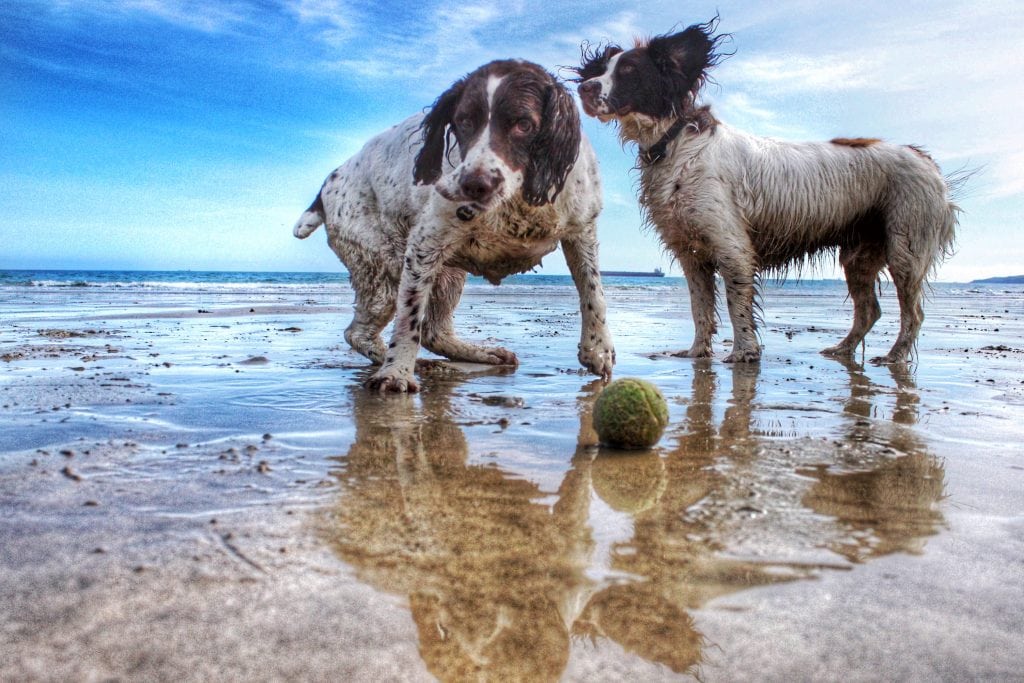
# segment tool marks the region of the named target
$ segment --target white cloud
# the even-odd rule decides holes
[[[467,5],[452,7],[442,7],[437,10],[434,15],[436,26],[445,32],[454,35],[459,35],[464,31],[472,31],[491,22],[499,15],[499,11],[492,5]],[[505,16],[503,12],[500,16]]]
[[[984,172],[971,181],[974,199],[1024,197],[1024,128],[1020,124],[1024,94],[1024,50],[1020,50],[1020,36],[1024,34],[1024,15],[1014,3],[997,0],[983,4],[934,4],[925,9],[870,4],[858,10],[871,18],[866,21],[851,21],[840,7],[828,19],[810,7],[805,22],[773,25],[749,26],[733,38],[738,54],[723,63],[716,75],[721,86],[720,109],[727,121],[767,134],[799,138],[846,130],[926,146],[947,170],[984,166]]]
[[[1024,196],[1024,149],[1018,148],[1014,150],[1007,150],[994,158],[984,169],[984,174],[992,179],[992,183],[987,183],[983,177],[971,182],[985,185],[983,191],[986,196],[993,199],[1007,198],[1017,196]]]
[[[146,13],[170,23],[210,33],[221,32],[248,20],[248,8],[231,3],[184,0],[128,0],[122,4],[125,11]]]
[[[463,71],[469,71],[493,55],[482,56],[491,51],[481,46],[481,33],[490,28],[499,27],[510,18],[500,11],[490,2],[476,5],[463,5],[456,8],[441,7],[432,14],[430,26],[425,30],[426,54],[434,54],[433,60],[425,60],[417,75],[428,74],[438,69],[445,70],[457,66]]]
[[[532,59],[541,63],[558,64],[576,67],[581,46],[586,45],[596,45],[602,43],[630,44],[632,38],[644,33],[636,22],[637,16],[635,12],[624,11],[598,22],[575,27],[573,31],[545,37],[535,45],[531,45],[527,48]]]
[[[778,120],[778,112],[772,109],[756,105],[748,93],[744,92],[731,92],[722,97],[719,103],[720,110],[727,113],[730,121],[736,120],[739,126],[745,125],[740,122],[746,120],[754,120],[762,122],[773,122]]]
[[[571,41],[578,44],[585,40],[603,40],[628,45],[630,40],[635,37],[640,37],[646,33],[637,25],[637,14],[632,11],[624,11],[604,21],[584,27],[581,31],[582,37],[574,37]]]
[[[81,13],[108,18],[114,17],[129,18],[146,17],[155,18],[170,24],[207,33],[220,33],[229,31],[249,22],[252,15],[251,7],[243,2],[207,2],[203,0],[61,0],[50,7],[58,15],[75,16]]]
[[[636,197],[631,194],[628,195],[615,189],[605,190],[604,197],[606,206],[614,206],[627,209],[635,209],[637,202]]]
[[[344,18],[329,30],[321,33],[319,38],[338,53],[320,62],[317,67],[350,74],[358,79],[389,80],[397,82],[416,82],[433,91],[450,83],[454,74],[461,74],[494,57],[491,51],[498,41],[487,40],[488,46],[484,48],[484,39],[491,30],[503,32],[509,13],[490,2],[459,6],[441,5],[428,10],[425,21],[414,33],[382,32],[373,23],[379,19],[345,11],[341,3],[330,0],[302,0],[308,19],[315,19],[318,13]]]
[[[301,24],[315,24],[321,27],[317,38],[332,47],[340,48],[353,39],[356,22],[354,12],[344,0],[299,0],[288,3],[288,8],[298,19]]]
[[[810,91],[820,92],[841,91],[877,86],[879,82],[878,75],[882,60],[876,57],[854,54],[799,55],[775,53],[757,55],[750,58],[736,60],[729,70],[730,79],[752,89],[776,93]]]

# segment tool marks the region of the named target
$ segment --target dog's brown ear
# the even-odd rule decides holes
[[[693,94],[702,86],[706,77],[706,71],[717,63],[718,59],[715,49],[722,36],[713,36],[719,20],[715,18],[705,23],[693,25],[678,33],[651,38],[648,44],[648,54],[667,80],[670,90]]]
[[[463,78],[453,84],[449,89],[439,96],[425,116],[421,124],[423,146],[416,155],[414,167],[414,181],[418,184],[433,184],[441,175],[442,162],[450,147],[449,136],[449,127],[452,122],[456,105],[466,84]]]
[[[540,128],[531,144],[531,154],[525,170],[523,194],[528,204],[538,206],[553,202],[562,189],[578,155],[581,138],[579,114],[574,101],[564,86],[557,82],[552,82],[546,90]]]

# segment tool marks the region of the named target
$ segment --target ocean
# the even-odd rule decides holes
[[[242,293],[249,291],[265,295],[277,292],[294,294],[306,291],[313,293],[337,292],[339,287],[349,291],[349,275],[345,272],[196,271],[187,270],[165,271],[101,270],[18,270],[0,270],[0,290],[17,290],[25,287],[59,290],[69,289],[168,292]],[[528,273],[508,277],[499,286],[491,285],[483,277],[470,276],[467,281],[467,290],[517,289],[539,287],[573,287],[572,276]],[[606,289],[674,290],[685,286],[684,278],[677,276],[656,277],[606,276],[601,278]],[[834,279],[792,279],[784,281],[765,280],[763,289],[784,289],[793,294],[805,294],[845,292],[845,281]],[[1024,285],[994,282],[970,283],[932,283],[933,290],[946,294],[979,294],[1024,291]],[[883,290],[890,289],[891,283],[883,280]]]
[[[103,287],[151,289],[212,288],[232,289],[241,287],[264,286],[288,288],[315,288],[349,283],[348,272],[274,272],[248,271],[137,271],[94,270],[0,270],[0,286],[63,287]],[[502,282],[502,286],[573,286],[571,276],[528,273],[508,277]],[[676,286],[682,283],[682,277],[604,276],[606,282],[629,286]],[[470,276],[466,285],[492,287],[483,277]]]

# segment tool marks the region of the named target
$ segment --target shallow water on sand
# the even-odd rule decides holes
[[[4,677],[180,677],[594,680],[651,679],[972,679],[1017,677],[1018,648],[1024,633],[1024,452],[1024,287],[936,285],[914,365],[903,369],[833,361],[817,354],[845,334],[852,313],[840,285],[793,284],[764,291],[763,361],[749,366],[721,363],[729,344],[718,341],[715,360],[672,357],[692,336],[685,289],[608,282],[609,318],[617,349],[616,377],[639,376],[657,384],[669,401],[670,425],[655,449],[628,454],[598,447],[589,411],[603,385],[577,368],[578,310],[572,286],[469,287],[456,324],[465,337],[506,345],[520,356],[518,370],[445,364],[422,368],[420,395],[381,397],[359,388],[369,369],[342,341],[352,293],[346,289],[121,291],[43,287],[3,291],[0,339],[0,614]],[[867,339],[866,357],[885,353],[897,333],[896,299],[885,291],[882,319]]]

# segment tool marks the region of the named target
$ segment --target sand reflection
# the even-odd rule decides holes
[[[673,426],[669,449],[626,455],[596,447],[589,414],[601,383],[586,384],[580,392],[578,447],[570,456],[555,495],[499,465],[471,463],[468,442],[455,414],[454,384],[434,383],[420,396],[381,397],[359,391],[354,394],[357,437],[336,473],[341,486],[338,500],[323,515],[322,534],[363,582],[406,598],[418,631],[420,653],[430,672],[442,680],[557,680],[566,669],[574,642],[614,642],[625,650],[678,673],[697,673],[707,647],[691,613],[715,598],[753,587],[800,579],[892,552],[918,552],[943,521],[935,505],[942,495],[943,469],[913,432],[917,394],[910,377],[899,377],[891,419],[874,418],[876,397],[890,401],[893,392],[874,385],[857,366],[848,366],[849,393],[840,438],[817,446],[780,438],[772,427],[778,417],[757,404],[758,365],[723,366],[697,360],[682,420]],[[631,521],[632,535],[603,548],[598,542],[607,508]]]

